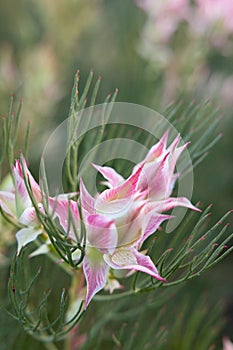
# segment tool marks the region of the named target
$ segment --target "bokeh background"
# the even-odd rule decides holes
[[[233,45],[233,4],[231,0],[218,1],[204,0],[195,1],[181,0],[134,0],[63,0],[49,1],[21,0],[17,1],[9,0],[0,4],[0,115],[6,114],[9,94],[13,92],[17,100],[23,99],[23,125],[30,119],[32,124],[30,148],[30,157],[32,168],[36,171],[43,146],[54,127],[67,117],[74,74],[78,68],[81,73],[80,91],[84,85],[89,71],[93,69],[96,75],[102,77],[102,86],[96,102],[102,102],[106,95],[118,88],[119,92],[117,100],[145,105],[161,112],[168,103],[179,100],[201,102],[211,100],[222,116],[218,131],[223,133],[222,139],[212,150],[206,159],[195,170],[194,202],[200,200],[203,206],[214,202],[213,220],[217,220],[223,213],[232,208],[233,190],[232,176],[233,172],[232,152],[233,148]],[[233,269],[233,259],[232,254],[220,264],[200,277],[197,285],[203,292],[210,293],[214,305],[220,298],[224,304],[222,315],[225,322],[220,337],[225,335],[233,339],[233,285],[232,281]],[[193,283],[183,292],[192,295]]]

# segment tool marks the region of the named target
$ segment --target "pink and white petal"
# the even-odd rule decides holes
[[[72,200],[63,199],[59,199],[59,197],[55,197],[57,198],[49,198],[49,202],[50,208],[54,213],[54,215],[58,217],[60,224],[69,237],[75,240],[76,237],[73,225],[75,225],[75,228],[78,233],[80,230],[80,219],[78,207],[78,203]],[[70,217],[70,216],[72,216],[72,221]],[[67,232],[68,230],[69,228],[69,232]]]
[[[174,174],[171,176],[170,183],[168,187],[168,197],[170,197],[170,195],[171,195],[174,188],[176,182],[179,177],[179,173],[175,173],[177,174]]]
[[[126,180],[122,184],[117,187],[114,187],[117,189],[118,193],[118,198],[123,198],[132,196],[136,191],[137,189],[137,184],[141,173],[143,168],[144,163],[140,166],[138,166],[138,167],[134,173]]]
[[[125,198],[117,200],[108,201],[105,196],[106,201],[104,199],[98,197],[95,204],[95,211],[100,214],[105,215],[109,218],[112,219],[117,219],[120,217],[124,216],[130,210],[133,203],[133,198]]]
[[[39,224],[39,220],[38,220],[36,212],[34,207],[29,207],[24,210],[19,219],[19,222],[24,225],[29,226],[38,226]]]
[[[86,298],[84,306],[85,310],[86,309],[94,295],[99,291],[105,287],[109,270],[109,266],[107,265],[103,259],[103,255],[97,250],[94,248],[88,248],[87,253],[84,258],[83,263],[83,269],[87,285],[87,289]]]
[[[155,211],[158,213],[164,212],[174,208],[175,207],[179,206],[184,207],[200,212],[201,210],[193,205],[188,198],[184,197],[180,197],[174,198],[176,197],[171,197],[162,201],[152,202],[147,204],[146,207],[147,212],[151,211]]]
[[[13,165],[12,169],[14,177],[15,183],[16,193],[16,197],[17,209],[18,215],[20,215],[24,209],[31,206],[31,201],[25,184],[22,173],[22,170],[18,160],[17,162],[16,160],[16,164],[15,168]]]
[[[16,217],[15,194],[11,192],[5,191],[0,191],[0,205],[5,213],[14,217],[14,218]]]
[[[16,237],[18,244],[17,254],[19,254],[21,249],[26,245],[31,242],[37,239],[38,236],[42,233],[41,229],[36,229],[32,227],[28,227],[30,228],[24,228],[20,230],[16,233]]]
[[[37,182],[35,181],[28,168],[25,160],[22,156],[23,170],[20,160],[16,160],[15,164],[16,165],[12,168],[15,180],[16,187],[18,192],[21,199],[25,204],[24,208],[28,207],[30,202],[30,198],[27,191],[24,180],[23,169],[30,184],[33,193],[37,202],[41,202],[41,190]]]
[[[141,228],[145,217],[142,210],[144,203],[143,201],[137,201],[139,202],[135,202],[131,209],[126,216],[119,219],[116,222],[118,234],[118,247],[123,246],[131,246],[135,245],[135,244],[141,236]]]
[[[178,134],[170,145],[169,144],[168,150],[172,153],[177,149],[179,142],[180,144],[181,138],[180,134]]]
[[[141,237],[138,242],[140,246],[148,237],[154,233],[165,220],[168,220],[173,218],[173,216],[159,214],[155,212],[149,212],[145,217],[145,219],[142,226],[142,232]]]
[[[111,255],[107,255],[106,253],[103,257],[105,261],[111,268],[116,269],[125,269],[139,271],[146,273],[159,280],[165,282],[166,280],[159,275],[158,271],[149,256],[146,256],[136,250],[137,249],[131,248],[119,248]]]
[[[159,141],[153,146],[152,147],[148,153],[147,157],[145,159],[146,162],[150,162],[155,160],[155,159],[160,157],[162,154],[162,153],[166,151],[166,147],[168,136],[168,131],[166,131]]]
[[[33,193],[35,197],[38,202],[41,202],[41,190],[39,185],[35,180],[28,168],[27,165],[25,158],[22,155],[22,162],[25,173],[27,176],[32,189]],[[21,163],[19,161],[19,165],[21,169],[22,179],[23,177],[23,175]]]
[[[95,212],[94,205],[95,201],[93,197],[89,194],[82,180],[82,178],[80,178],[80,199],[82,210],[83,215],[85,216],[89,214],[94,214]],[[84,218],[85,220],[85,217]]]
[[[119,186],[106,190],[101,193],[96,200],[95,205],[95,210],[100,213],[107,215],[113,218],[116,218],[125,214],[130,208],[133,202],[133,196],[136,192],[136,188],[139,177],[142,170],[142,166],[137,169],[137,171],[128,178],[124,183]]]
[[[170,179],[169,174],[169,153],[165,153],[161,158],[154,161],[155,162],[146,163],[138,183],[138,187],[141,191],[148,189],[148,197],[153,200],[156,200],[168,197],[169,179]]]
[[[178,159],[182,153],[188,146],[190,144],[189,142],[179,147],[176,147],[180,141],[180,138],[177,137],[169,147],[168,149],[171,150],[169,162],[170,162],[170,174],[172,175],[174,173],[176,164],[178,160]],[[176,143],[176,139],[178,139],[177,141]]]
[[[98,172],[99,171],[108,181],[104,183],[107,184],[109,188],[115,187],[119,185],[126,180],[112,168],[107,166],[104,166],[104,167],[96,165],[97,164],[92,163],[92,164]]]
[[[136,186],[140,175],[142,170],[142,166],[140,167],[138,167],[138,168],[135,173],[134,173],[126,180],[120,185],[110,189],[108,189],[101,193],[97,199],[98,200],[109,202],[116,200],[128,198],[132,196],[136,191]]]
[[[118,235],[116,227],[114,221],[109,219],[103,215],[95,214],[87,217],[87,221],[86,225],[87,231],[87,237],[89,244],[97,249],[102,253],[113,253],[116,247],[118,239]]]

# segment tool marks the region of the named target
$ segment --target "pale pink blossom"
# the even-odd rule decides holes
[[[228,33],[233,33],[233,20],[232,22],[233,14],[233,2],[230,0],[196,0],[196,4],[197,8],[196,16],[198,17],[199,25],[202,25],[205,30],[210,26],[215,27],[218,25],[219,29],[225,31],[225,33],[230,32]]]
[[[189,0],[160,0],[156,1],[152,0],[140,0],[136,3],[147,13],[149,20],[149,27],[153,32],[151,36],[164,43],[168,42],[176,30],[181,21],[186,21],[189,17],[189,13],[190,9],[189,4]]]
[[[117,270],[141,271],[161,281],[165,282],[164,278],[160,276],[151,258],[140,251],[142,245],[147,238],[156,231],[163,221],[171,219],[170,215],[161,213],[177,206],[182,206],[192,209],[197,210],[186,197],[176,198],[170,197],[176,179],[178,175],[174,173],[177,160],[187,144],[179,146],[180,140],[179,135],[167,148],[167,134],[166,132],[159,142],[151,148],[144,160],[135,167],[129,178],[125,180],[110,167],[93,166],[106,178],[105,184],[110,188],[93,197],[89,194],[82,181],[80,181],[80,200],[87,237],[87,245],[86,252],[83,262],[83,268],[87,286],[87,291],[85,303],[85,309],[95,294],[106,286],[110,269]]]
[[[16,236],[18,247],[17,252],[19,253],[22,247],[35,240],[43,231],[41,224],[38,218],[27,189],[25,182],[25,177],[28,182],[35,200],[36,200],[38,207],[41,212],[44,212],[42,201],[42,196],[43,194],[38,183],[34,179],[28,168],[24,158],[22,155],[21,160],[16,160],[15,165],[12,166],[12,170],[14,178],[14,190],[8,191],[0,191],[0,204],[4,212],[11,217],[14,221],[19,223],[23,227],[17,231]],[[77,205],[75,202],[66,200],[68,195],[61,194],[54,198],[49,197],[49,203],[51,212],[54,211],[54,215],[58,216],[62,227],[67,230],[68,225],[64,220],[62,213],[62,209],[67,209],[67,213],[70,205],[73,211]],[[48,242],[45,242],[44,246],[40,247],[38,251],[41,255],[41,252],[46,253],[48,252]],[[74,233],[71,227],[70,235],[73,239]],[[77,229],[78,229],[77,219],[76,221]],[[38,254],[34,252],[33,255]]]

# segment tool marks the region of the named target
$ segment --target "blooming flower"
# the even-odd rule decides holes
[[[166,132],[159,142],[151,148],[144,160],[135,167],[130,177],[125,180],[111,168],[94,165],[97,170],[106,178],[106,184],[109,188],[99,194],[94,198],[88,193],[81,179],[80,182],[80,199],[87,237],[87,244],[86,253],[83,262],[83,268],[87,284],[87,293],[85,303],[86,308],[95,294],[105,286],[110,268],[114,270],[127,270],[144,272],[161,281],[165,282],[164,278],[160,276],[150,257],[139,251],[144,241],[157,230],[162,222],[173,217],[161,213],[177,206],[182,206],[197,210],[186,197],[176,198],[170,197],[175,181],[178,175],[174,173],[176,162],[182,152],[188,144],[178,147],[180,139],[179,135],[167,149],[166,144],[168,135]]]
[[[38,205],[38,207],[43,213],[42,197],[42,193],[39,185],[33,177],[28,168],[24,157],[22,157],[22,166],[20,160],[16,160],[15,164],[12,168],[15,188],[10,191],[0,191],[0,204],[5,213],[23,226],[16,234],[16,238],[18,243],[18,255],[22,247],[35,240],[39,235],[43,233],[41,225],[37,217],[36,211],[32,204],[24,179],[24,173],[31,186],[32,193]],[[55,198],[49,197],[49,204],[52,211],[56,207],[55,215],[59,216],[63,228],[67,230],[67,224],[64,222],[61,208],[68,208],[67,195],[63,195],[59,195]],[[40,247],[38,251],[34,252],[33,255],[37,254],[46,253],[48,252],[48,241],[42,246]],[[69,201],[69,205],[74,206],[73,201]],[[70,235],[73,235],[72,231]]]

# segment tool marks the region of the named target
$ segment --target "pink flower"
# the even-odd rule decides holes
[[[205,29],[211,25],[212,26],[216,26],[216,23],[217,24],[221,25],[224,31],[229,31],[229,33],[233,33],[233,24],[232,20],[233,14],[233,2],[230,0],[196,0],[197,12],[197,14],[199,18],[199,24],[203,23],[202,24]]]
[[[16,160],[15,164],[12,168],[14,179],[15,190],[9,191],[0,191],[0,204],[5,213],[10,216],[16,221],[24,227],[15,233],[18,244],[18,248],[17,252],[19,253],[22,247],[35,240],[43,231],[40,223],[37,217],[36,211],[32,204],[30,197],[28,193],[24,178],[24,173],[31,187],[32,193],[38,205],[38,207],[42,212],[44,211],[42,203],[42,193],[39,185],[33,177],[28,168],[24,157],[22,157],[22,166],[20,160]],[[59,195],[55,198],[49,197],[50,210],[56,209],[55,214],[59,217],[61,224],[64,229],[67,229],[67,225],[64,221],[61,209],[67,208],[67,213],[70,205],[73,210],[74,202],[77,208],[77,203],[72,201],[68,202],[67,195],[63,195]],[[48,252],[48,244],[46,244],[38,251],[44,253]],[[74,235],[73,230],[69,233],[73,237]],[[33,253],[35,256],[36,252]]]
[[[85,304],[85,309],[90,301],[97,292],[105,287],[107,280],[110,268],[120,270],[122,269],[142,271],[162,281],[165,281],[159,274],[151,259],[143,254],[137,251],[138,242],[141,237],[140,222],[142,218],[140,214],[143,203],[134,200],[137,191],[136,187],[141,168],[140,168],[120,185],[105,191],[98,196],[96,200],[89,195],[82,181],[80,185],[81,204],[83,209],[87,235],[87,245],[86,254],[83,261],[83,268],[87,284],[87,292]],[[165,218],[160,218],[156,223],[158,226]],[[146,225],[144,231],[148,228]]]
[[[148,15],[149,19],[149,23],[155,28],[148,26],[153,32],[152,36],[160,42],[164,43],[168,42],[178,27],[181,22],[189,18],[189,10],[190,12],[189,0],[160,0],[156,1],[152,0],[140,0],[136,2]]]
[[[188,144],[178,147],[180,139],[179,135],[167,149],[166,144],[168,135],[166,132],[159,142],[151,148],[144,160],[135,167],[130,177],[125,180],[111,168],[93,165],[106,179],[106,185],[110,188],[97,195],[95,199],[88,193],[81,179],[80,182],[80,195],[83,218],[86,227],[87,239],[86,254],[83,261],[83,268],[87,285],[87,293],[85,303],[85,309],[94,295],[106,285],[110,268],[114,270],[127,270],[144,272],[161,281],[165,282],[164,278],[160,276],[152,260],[139,251],[144,241],[157,230],[163,221],[171,219],[171,216],[161,213],[177,206],[182,206],[197,210],[186,197],[176,198],[170,197],[177,175],[174,173],[176,162],[182,152]]]

